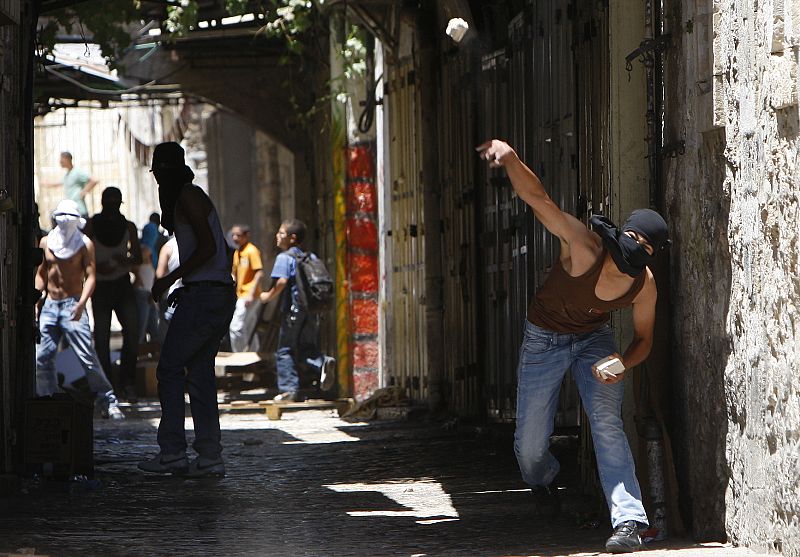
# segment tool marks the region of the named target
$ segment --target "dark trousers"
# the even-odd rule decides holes
[[[221,339],[227,331],[233,314],[236,298],[234,286],[185,286],[181,291],[177,308],[170,322],[162,348],[157,368],[158,388],[162,414],[158,430],[158,442],[163,455],[184,452],[187,446],[185,434],[185,403],[184,394],[187,384],[195,436],[193,447],[199,455],[209,458],[216,458],[222,452],[214,363]]]
[[[279,392],[296,392],[300,386],[300,371],[302,366],[309,366],[318,374],[323,364],[324,359],[320,349],[319,330],[318,319],[316,315],[309,315],[293,306],[291,310],[283,316],[279,333],[278,346],[276,353],[277,383]]]
[[[123,343],[121,353],[121,378],[123,386],[133,386],[135,382],[135,371],[138,348],[138,341],[139,319],[135,292],[127,274],[119,279],[107,281],[98,280],[92,299],[92,307],[94,319],[94,334],[96,350],[101,364],[107,376],[111,378],[110,339],[111,317],[113,310],[122,328]]]

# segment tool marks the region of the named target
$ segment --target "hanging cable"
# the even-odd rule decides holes
[[[367,77],[366,92],[366,97],[363,103],[364,109],[359,117],[358,126],[359,131],[365,134],[371,129],[374,119],[375,107],[377,103],[376,96],[376,88],[382,76],[373,81],[375,73],[374,66],[374,57],[375,39],[373,35],[367,34],[365,63],[366,67],[365,73]]]

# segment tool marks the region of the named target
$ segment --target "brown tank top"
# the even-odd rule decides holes
[[[582,276],[572,277],[566,272],[559,259],[554,265],[548,277],[529,305],[527,316],[528,320],[535,325],[555,332],[566,333],[581,333],[594,331],[609,320],[610,312],[630,305],[643,287],[646,275],[642,273],[634,282],[629,291],[620,298],[610,301],[600,300],[595,294],[596,286],[602,270],[606,254],[605,249],[594,265]]]

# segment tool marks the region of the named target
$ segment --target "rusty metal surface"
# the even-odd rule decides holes
[[[386,302],[387,360],[386,381],[388,385],[403,386],[412,400],[423,401],[427,396],[426,374],[427,370],[426,326],[424,309],[425,277],[424,257],[425,225],[423,218],[423,190],[421,180],[422,147],[419,96],[413,59],[408,59],[391,68],[388,73],[386,95],[384,101],[388,117],[389,137],[389,185],[391,189],[391,240],[388,244],[391,254],[390,293]]]

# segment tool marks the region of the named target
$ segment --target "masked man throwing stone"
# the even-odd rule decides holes
[[[547,193],[538,177],[520,160],[514,150],[503,141],[493,140],[477,147],[480,156],[494,168],[504,167],[518,196],[527,203],[543,226],[560,240],[560,255],[547,279],[530,304],[518,370],[518,393],[515,440],[515,451],[524,481],[531,486],[539,512],[552,513],[558,510],[557,494],[552,483],[559,470],[559,463],[549,451],[549,438],[552,432],[560,385],[567,368],[571,369],[590,423],[600,480],[610,512],[614,533],[606,543],[607,552],[618,553],[635,551],[642,548],[639,530],[648,524],[631,452],[623,428],[621,409],[624,390],[623,381],[626,371],[645,360],[651,349],[655,319],[656,287],[654,278],[647,266],[668,242],[666,223],[660,215],[648,209],[636,210],[620,229],[603,216],[595,215],[590,219],[596,230],[590,230],[576,218],[560,210]],[[609,320],[611,311],[632,306],[634,339],[622,355],[618,354]],[[616,366],[608,373],[598,364],[609,357]]]

